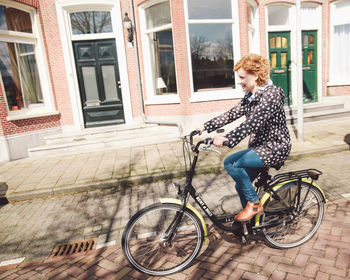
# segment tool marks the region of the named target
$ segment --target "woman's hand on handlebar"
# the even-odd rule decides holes
[[[205,128],[203,124],[201,127],[197,129],[199,132],[198,134],[200,135],[204,132]]]
[[[227,146],[229,140],[228,139],[228,138],[221,136],[214,136],[212,139],[213,145],[217,147],[220,147]]]

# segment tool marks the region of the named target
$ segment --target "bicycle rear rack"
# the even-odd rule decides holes
[[[310,178],[313,180],[318,180],[319,176],[323,173],[322,172],[316,169],[304,169],[306,170],[301,170],[283,173],[278,174],[271,179],[270,184],[275,184],[280,183],[286,181],[305,178]]]

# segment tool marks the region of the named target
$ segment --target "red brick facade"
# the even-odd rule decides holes
[[[29,132],[33,132],[57,127],[82,126],[82,124],[78,124],[75,115],[79,115],[73,105],[69,84],[71,74],[67,72],[67,61],[64,57],[65,50],[62,43],[62,34],[57,16],[57,9],[56,0],[13,0],[16,2],[36,8],[37,17],[39,22],[41,39],[43,44],[44,56],[48,74],[48,93],[53,102],[52,115],[11,120],[7,119],[9,115],[4,90],[0,85],[0,136],[5,137]],[[143,108],[146,116],[183,116],[221,112],[226,110],[238,102],[238,99],[214,100],[191,102],[191,86],[190,63],[191,59],[188,54],[188,36],[186,32],[186,24],[184,0],[170,0],[177,83],[177,93],[179,97],[180,103],[166,104],[146,104]],[[318,62],[322,70],[321,76],[322,96],[348,94],[350,87],[328,87],[330,56],[329,52],[330,28],[330,0],[316,0],[311,2],[320,4],[322,9],[321,31],[322,45],[318,47],[323,61]],[[125,56],[129,86],[129,92],[131,108],[132,119],[140,119],[142,112],[140,104],[136,57],[134,48],[127,47],[127,35],[123,27],[124,36]],[[256,2],[258,11],[259,45],[260,54],[268,56],[267,28],[266,24],[267,20],[266,7],[271,4],[275,3],[295,5],[295,1],[261,0]],[[134,0],[135,23],[143,100],[147,99],[145,86],[147,82],[144,72],[145,67],[144,62],[139,10],[139,6],[149,0]],[[247,0],[238,0],[239,30],[240,36],[239,40],[240,56],[249,53]],[[121,18],[127,13],[131,15],[130,0],[116,0],[114,4],[120,6]],[[234,57],[236,62],[239,57]]]

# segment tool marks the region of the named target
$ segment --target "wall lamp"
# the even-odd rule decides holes
[[[125,13],[123,21],[124,26],[128,33],[127,39],[129,41],[127,42],[133,45],[134,38],[133,37],[133,28],[131,19],[128,17],[128,13]]]

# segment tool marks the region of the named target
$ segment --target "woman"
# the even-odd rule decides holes
[[[236,189],[239,195],[243,209],[239,214],[235,216],[235,220],[240,221],[247,221],[257,214],[263,212],[263,207],[253,187],[252,182],[258,175],[260,169],[264,167],[273,167],[278,169],[283,165],[289,154],[291,149],[291,144],[289,132],[287,127],[285,114],[283,106],[284,100],[284,91],[279,87],[271,84],[267,85],[269,78],[269,63],[267,59],[255,54],[249,54],[241,59],[234,67],[245,95],[240,103],[225,113],[206,122],[200,130],[200,134],[205,130],[209,133],[234,121],[242,116],[246,116],[246,120],[236,128],[225,136],[217,136],[213,137],[213,144],[218,147],[222,147],[226,140],[231,149],[247,136],[250,135],[249,145],[248,149],[233,154],[227,157],[224,162],[224,166],[226,170],[236,183]]]

